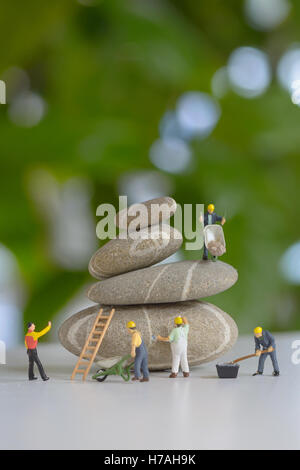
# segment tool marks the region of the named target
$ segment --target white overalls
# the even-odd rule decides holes
[[[185,329],[189,329],[187,324],[186,326],[177,328],[177,339],[171,342],[172,360],[172,372],[177,374],[179,369],[179,365],[181,365],[182,372],[189,372],[189,367],[187,357],[187,333]]]

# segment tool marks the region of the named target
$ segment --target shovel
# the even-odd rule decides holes
[[[231,362],[220,364],[216,364],[217,371],[219,378],[236,378],[238,374],[239,368],[239,364],[236,364],[239,362],[246,359],[254,357],[257,357],[255,353],[253,354],[241,357]],[[261,351],[261,355],[262,354],[268,353],[268,350],[265,350]]]

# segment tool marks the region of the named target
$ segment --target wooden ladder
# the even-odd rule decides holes
[[[72,374],[71,379],[72,380],[74,379],[76,374],[83,374],[82,380],[85,381],[101,344],[111,321],[115,311],[114,307],[110,312],[109,315],[102,315],[103,309],[101,308],[97,316],[91,331],[83,348]]]

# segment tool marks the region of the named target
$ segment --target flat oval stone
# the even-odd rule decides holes
[[[171,367],[171,355],[170,344],[153,341],[152,335],[168,336],[174,326],[174,318],[179,315],[186,316],[190,324],[190,329],[188,341],[188,361],[191,366],[213,361],[231,349],[238,336],[238,330],[235,322],[229,315],[210,303],[199,301],[190,301],[182,303],[151,305],[141,305],[117,307],[113,318],[95,359],[100,366],[109,367],[116,362],[123,356],[130,353],[131,338],[126,329],[126,325],[129,320],[135,321],[138,329],[141,333],[147,347],[149,356],[149,369],[154,370],[163,370]],[[61,344],[69,351],[77,356],[79,356],[92,327],[100,307],[102,306],[106,315],[112,307],[96,305],[83,310],[67,319],[60,328],[59,337]]]
[[[182,244],[183,239],[181,233],[177,230],[166,224],[162,224],[140,230],[139,232],[134,232],[134,238],[130,238],[130,234],[126,234],[126,239],[117,238],[108,242],[95,253],[92,257],[89,264],[89,271],[92,276],[98,279],[103,279],[120,274],[146,267],[157,263],[170,256],[178,250]]]
[[[123,274],[96,283],[91,286],[87,294],[89,298],[96,303],[116,305],[127,305],[140,304],[163,303],[192,300],[217,294],[230,288],[238,280],[238,274],[235,268],[221,261],[200,260],[198,261],[183,261],[154,266]]]
[[[170,197],[162,197],[139,203],[134,204],[122,210],[115,215],[115,222],[116,226],[127,231],[129,225],[131,225],[128,230],[138,230],[151,225],[156,225],[163,221],[167,220],[175,213],[177,205],[175,200]],[[132,223],[136,218],[136,222]]]

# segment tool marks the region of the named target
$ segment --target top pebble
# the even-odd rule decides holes
[[[170,197],[161,197],[143,202],[134,204],[129,207],[122,210],[115,215],[115,225],[121,229],[132,231],[130,230],[139,230],[149,226],[158,224],[169,219],[175,213],[177,206],[176,201]],[[131,222],[135,220],[135,223]]]

